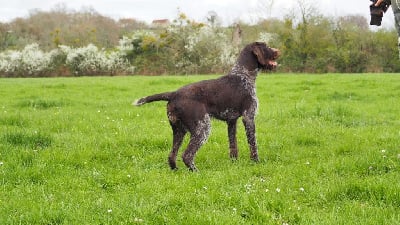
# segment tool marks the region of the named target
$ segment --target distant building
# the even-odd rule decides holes
[[[155,27],[167,27],[170,23],[171,22],[167,19],[160,19],[158,20],[153,20],[152,22],[152,26]]]

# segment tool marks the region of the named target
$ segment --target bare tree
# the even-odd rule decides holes
[[[317,9],[315,6],[316,4],[308,0],[297,0],[297,4],[300,11],[301,22],[304,23],[308,23],[310,18],[317,16],[319,14]]]
[[[268,17],[266,18],[271,17],[272,13],[273,5],[274,7],[275,0],[258,0],[257,4],[258,10],[259,8],[259,13],[261,18]]]

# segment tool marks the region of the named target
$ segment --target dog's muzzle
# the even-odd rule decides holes
[[[273,55],[272,57],[268,62],[267,69],[273,70],[274,69],[278,66],[278,63],[275,61],[279,58],[280,54],[280,51],[278,49],[272,48],[270,49],[273,51]]]

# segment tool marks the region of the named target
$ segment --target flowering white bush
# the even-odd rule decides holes
[[[278,37],[278,35],[273,33],[264,32],[260,32],[259,35],[258,41],[264,42],[268,44],[269,43],[274,42]]]
[[[92,75],[113,75],[117,73],[133,73],[136,68],[130,65],[135,64],[139,73],[148,74],[184,74],[207,73],[217,73],[229,70],[235,62],[238,50],[231,42],[231,37],[221,29],[184,20],[172,25],[159,33],[148,31],[136,31],[130,36],[123,37],[114,51],[107,51],[92,44],[83,47],[75,48],[63,45],[49,52],[43,52],[37,44],[28,45],[21,51],[8,51],[0,53],[0,76],[27,76]],[[259,39],[272,39],[268,34],[261,34]]]
[[[132,41],[133,43],[133,38],[131,37],[123,36],[122,39],[119,40],[119,44],[118,49],[120,52],[126,52],[131,51],[133,50],[133,46]]]
[[[123,36],[123,38],[119,40],[119,45],[117,48],[122,54],[127,55],[130,51],[137,52],[137,53],[147,49],[150,46],[158,44],[160,42],[160,38],[153,32],[149,31],[145,31],[139,30],[140,31],[136,31],[130,36]]]
[[[172,27],[168,29],[172,36],[179,37],[174,39],[183,44],[176,44],[175,52],[181,54],[174,58],[176,59],[175,66],[177,70],[184,71],[191,73],[206,73],[220,71],[229,69],[235,62],[238,50],[232,45],[230,37],[221,30],[205,25],[198,27],[194,26],[183,29],[179,27]],[[178,48],[182,45],[182,49]]]
[[[217,30],[208,26],[205,26],[200,29],[198,34],[190,34],[196,36],[200,39],[192,49],[197,52],[201,52],[200,59],[200,66],[207,68],[214,68],[217,70],[223,69],[225,70],[230,68],[235,62],[237,56],[238,50],[231,42],[231,37],[219,30]]]
[[[118,51],[114,51],[107,54],[105,60],[105,70],[109,72],[109,73],[113,75],[117,73],[117,72],[121,72],[134,73],[134,71],[135,67],[130,65],[130,64],[122,52]]]
[[[88,45],[88,46],[80,48],[71,48],[67,46],[60,46],[61,50],[66,54],[66,65],[72,70],[70,71],[77,75],[97,73],[102,70],[102,66],[101,62],[104,61],[104,55],[99,52],[97,47],[91,44]]]
[[[66,55],[66,60],[65,62],[66,66],[70,68],[72,72],[78,75],[83,75],[110,74],[114,74],[119,71],[126,71],[131,67],[127,61],[120,52],[114,52],[108,53],[103,50],[99,50],[95,45],[89,44],[88,46],[80,48],[71,48],[67,46],[60,46],[61,51]]]
[[[39,45],[35,43],[34,44],[28,45],[26,46],[22,52],[22,68],[30,74],[36,74],[41,72],[45,72],[48,68],[50,63],[50,54],[46,53],[39,49]]]
[[[181,16],[178,21],[157,34],[151,31],[135,31],[132,35],[123,37],[119,42],[118,50],[128,59],[137,66],[140,73],[161,74],[159,73],[176,74],[211,73],[220,72],[228,70],[235,62],[238,50],[231,42],[231,37],[221,29],[189,21],[185,19],[181,21]]]
[[[79,48],[72,48],[68,46],[62,46],[49,52],[44,52],[40,50],[38,44],[32,44],[26,46],[23,50],[19,51],[13,50],[0,53],[0,75],[11,76],[20,76],[24,77],[29,76],[46,76],[52,73],[56,73],[62,67],[66,67],[75,75],[84,75],[115,74],[118,72],[133,72],[133,68],[128,62],[120,51],[107,52],[103,50],[100,50],[95,46],[91,44],[85,47]]]
[[[39,74],[48,72],[49,70],[51,59],[49,53],[45,53],[39,49],[39,45],[35,43],[26,46],[22,51],[15,51],[13,50],[0,53],[0,72],[11,75],[28,76],[35,76]]]

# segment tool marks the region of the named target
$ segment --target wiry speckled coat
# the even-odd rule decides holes
[[[242,116],[250,149],[250,156],[252,160],[258,161],[258,152],[256,142],[254,118],[257,110],[258,101],[256,95],[255,82],[257,74],[260,69],[272,70],[276,65],[275,59],[279,56],[279,51],[268,47],[263,43],[256,42],[248,45],[243,49],[236,63],[230,73],[217,79],[202,81],[190,84],[181,88],[176,91],[158,94],[142,98],[137,101],[134,105],[140,105],[151,102],[163,100],[168,101],[167,108],[167,113],[169,121],[173,131],[173,143],[172,150],[169,156],[169,164],[172,169],[177,169],[176,162],[177,153],[187,132],[191,134],[190,141],[182,157],[185,164],[190,170],[196,170],[194,163],[194,158],[196,153],[201,146],[207,139],[211,130],[210,120],[212,117],[227,122],[228,128],[230,155],[231,158],[238,158],[238,153],[236,135],[236,126],[238,118]]]

